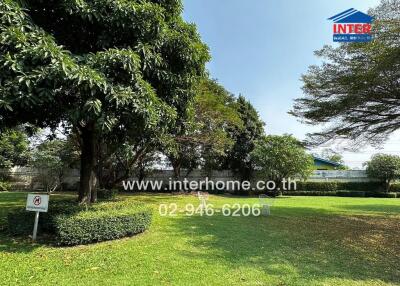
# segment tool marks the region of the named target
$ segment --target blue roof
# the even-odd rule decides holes
[[[329,18],[328,20],[332,20],[336,23],[370,23],[372,22],[374,18],[368,15],[353,8],[349,9]]]
[[[321,158],[314,156],[312,157],[314,157],[314,161],[318,161],[326,164],[332,165],[336,167],[342,166],[340,165],[342,164],[333,161]]]

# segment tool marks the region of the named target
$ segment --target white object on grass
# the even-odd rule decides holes
[[[269,216],[271,213],[271,208],[274,204],[275,200],[275,198],[267,196],[268,195],[259,195],[259,200],[261,208],[261,214],[264,216]]]
[[[200,206],[202,211],[206,209],[207,207],[208,193],[204,193],[199,191],[198,190],[197,195],[200,201]]]

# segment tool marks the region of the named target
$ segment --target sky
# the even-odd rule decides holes
[[[244,95],[255,107],[266,124],[266,134],[291,134],[300,139],[304,139],[307,133],[322,128],[304,125],[287,113],[293,105],[293,100],[303,95],[301,88],[302,84],[300,79],[302,74],[306,73],[309,66],[320,62],[313,52],[328,44],[332,44],[332,24],[328,18],[350,8],[356,9],[366,13],[368,8],[376,6],[379,0],[334,0],[328,1],[312,0],[184,0],[184,19],[196,24],[204,42],[209,46],[212,59],[207,66],[212,78],[216,79],[231,93]],[[347,151],[342,148],[348,146],[341,143],[338,149],[336,143],[334,149],[342,154],[347,165],[353,168],[362,168],[362,164],[370,158],[372,154],[382,152],[393,154],[400,154],[400,133],[393,135],[387,143],[379,149],[366,146],[356,152]],[[312,152],[320,152],[325,148],[332,148],[326,146]]]

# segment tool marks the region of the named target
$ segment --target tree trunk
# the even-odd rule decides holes
[[[174,177],[175,179],[179,179],[180,178],[181,170],[181,165],[180,160],[176,159],[172,160],[172,165],[174,173]]]
[[[139,167],[138,176],[138,181],[140,182],[144,181],[144,180],[146,176],[145,167],[141,167],[143,166]]]
[[[98,147],[98,151],[97,158],[98,156],[97,167],[97,173],[98,185],[100,189],[103,189],[105,187],[104,178],[104,161],[103,154],[105,154],[103,145],[104,146],[105,145],[102,141]]]
[[[390,191],[390,185],[391,181],[390,180],[386,180],[385,185],[385,191],[388,192]]]
[[[79,203],[89,203],[96,202],[97,198],[95,187],[97,182],[96,169],[96,147],[97,139],[96,134],[94,128],[94,124],[89,124],[91,125],[86,126],[81,129],[81,138],[82,142],[81,151],[81,161],[80,178],[79,199],[78,197]]]

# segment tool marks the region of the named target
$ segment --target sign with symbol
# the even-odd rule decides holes
[[[49,195],[28,194],[26,208],[27,211],[43,212],[47,212],[48,210]]]
[[[35,217],[33,232],[32,238],[34,242],[35,241],[37,237],[38,224],[39,220],[39,213],[42,212],[48,212],[49,195],[35,194],[28,194],[26,208],[27,211],[32,211],[36,212]]]
[[[39,196],[35,196],[33,200],[34,205],[39,206],[41,203],[41,197]]]

